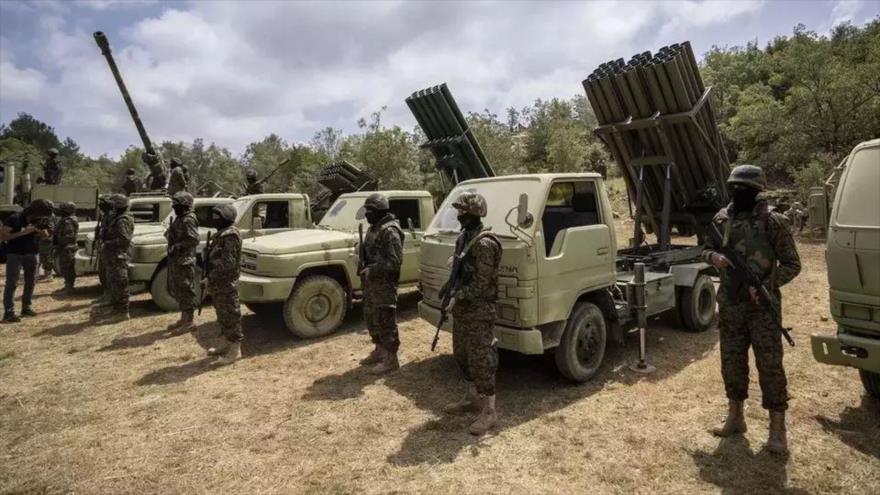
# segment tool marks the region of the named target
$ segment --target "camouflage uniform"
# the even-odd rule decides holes
[[[495,383],[498,360],[493,329],[496,317],[497,275],[501,257],[501,245],[492,233],[479,225],[475,228],[463,230],[457,242],[466,253],[462,259],[460,288],[455,294],[455,304],[452,309],[453,325],[453,353],[467,381],[475,384],[478,393],[485,396],[495,396]]]
[[[53,148],[49,150],[49,157],[43,167],[43,182],[48,185],[56,185],[60,184],[63,171],[62,166],[57,157],[59,152]]]
[[[66,202],[59,205],[59,211],[62,215],[57,223],[53,238],[54,243],[59,262],[60,273],[64,278],[66,288],[73,288],[76,277],[74,259],[77,248],[77,237],[79,225],[75,215],[75,204]]]
[[[404,235],[398,221],[393,214],[389,213],[376,224],[369,227],[364,240],[366,255],[365,265],[368,270],[364,285],[364,295],[363,304],[364,318],[373,343],[392,353],[397,353],[400,344],[396,319],[397,293],[401,267]]]
[[[176,216],[166,232],[166,237],[168,241],[168,287],[170,295],[177,301],[182,312],[192,312],[196,305],[195,279],[196,257],[196,249],[199,244],[198,220],[192,209],[193,199],[188,193],[177,194],[174,200],[184,197],[188,199],[189,209],[186,213]]]
[[[123,183],[122,188],[126,195],[129,196],[139,191],[140,187],[140,183],[137,177],[133,174],[133,170],[132,173],[127,174]]]
[[[40,265],[42,268],[45,276],[49,276],[53,273],[55,266],[55,251],[52,237],[45,239],[40,239],[38,243]],[[48,229],[53,233],[57,224],[57,218],[54,214],[48,218]]]
[[[245,193],[246,195],[261,194],[264,192],[263,182],[257,180],[258,176],[255,170],[248,170],[246,174]]]
[[[149,186],[150,190],[161,190],[165,188],[167,179],[164,168],[160,164],[156,164],[150,165],[150,174],[147,182]]]
[[[780,330],[772,317],[760,306],[751,302],[748,287],[735,281],[725,270],[721,270],[721,286],[718,293],[722,374],[728,399],[741,402],[747,398],[749,381],[748,348],[753,348],[762,394],[762,406],[771,411],[786,411],[788,398],[787,382],[783,364],[783,349]],[[799,273],[801,265],[793,238],[782,215],[769,212],[766,201],[758,201],[753,211],[735,213],[732,205],[721,210],[713,220],[725,235],[726,246],[731,246],[748,260],[751,270],[760,276],[775,299],[776,307],[781,309],[781,293],[779,288],[790,281]],[[703,256],[708,260],[720,247],[709,242]]]
[[[181,166],[177,166],[171,169],[171,171],[167,191],[168,195],[172,197],[178,192],[187,191],[187,185],[186,178]]]
[[[233,225],[219,231],[213,238],[207,260],[210,265],[207,284],[212,297],[212,301],[223,336],[231,343],[241,342],[243,338],[238,290],[242,241],[239,230]]]
[[[109,199],[115,211],[104,227],[103,238],[100,261],[103,267],[109,299],[108,303],[114,309],[127,314],[129,303],[129,294],[128,266],[129,257],[128,250],[130,246],[134,228],[133,215],[129,212],[127,198],[120,194],[115,194]]]

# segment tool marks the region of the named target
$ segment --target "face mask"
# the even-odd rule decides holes
[[[755,206],[756,202],[756,198],[759,192],[758,190],[750,187],[736,187],[731,190],[735,210],[739,212],[751,211]]]
[[[185,206],[181,205],[174,205],[173,208],[174,211],[177,216],[181,216],[188,212],[189,209]]]
[[[380,221],[384,218],[386,212],[378,210],[367,209],[365,213],[365,217],[370,224],[374,225]]]

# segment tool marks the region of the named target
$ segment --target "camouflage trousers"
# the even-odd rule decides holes
[[[722,375],[728,399],[742,401],[748,397],[749,377],[749,347],[753,349],[762,395],[762,406],[771,411],[786,411],[788,398],[786,374],[783,365],[783,347],[781,333],[772,317],[759,306],[748,303],[721,303],[719,310],[720,344]]]
[[[196,305],[195,276],[195,266],[194,262],[188,263],[182,263],[171,261],[167,264],[168,270],[168,289],[170,294],[178,303],[181,311],[192,311]]]
[[[222,335],[230,342],[234,343],[243,341],[243,334],[241,324],[241,316],[238,290],[230,290],[232,291],[212,292],[212,302],[216,312],[218,324],[220,325]]]
[[[126,254],[117,254],[107,253],[107,255],[102,257],[101,263],[104,268],[104,273],[106,281],[105,289],[108,295],[110,303],[114,309],[121,311],[128,311],[130,291],[129,292],[128,260]]]
[[[396,353],[399,349],[400,343],[398,329],[396,321],[396,305],[392,304],[378,304],[366,298],[363,302],[363,309],[364,319],[372,341],[376,345],[392,353]]]
[[[478,303],[470,304],[457,302],[452,311],[453,323],[453,353],[466,380],[474,383],[478,392],[483,395],[495,395],[496,389],[496,375],[498,364],[498,358],[494,335],[494,325],[496,317],[495,304],[485,303]]]
[[[53,273],[55,266],[55,247],[51,240],[40,240],[38,244],[40,266],[42,267],[45,273]]]
[[[59,270],[61,270],[60,275],[64,277],[65,285],[71,287],[74,285],[76,277],[75,266],[75,260],[76,246],[71,247],[56,247],[56,252],[58,259]]]

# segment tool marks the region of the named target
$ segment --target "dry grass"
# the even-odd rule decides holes
[[[379,380],[357,370],[357,361],[368,349],[357,306],[340,333],[319,341],[297,341],[287,334],[278,320],[245,315],[246,359],[227,369],[213,369],[192,336],[164,338],[160,331],[176,317],[159,313],[145,296],[137,296],[130,324],[94,327],[87,323],[88,301],[97,294],[96,279],[84,279],[78,296],[59,302],[48,294],[61,283],[39,285],[35,308],[41,315],[22,324],[0,326],[0,493],[158,493],[438,493],[704,493],[876,493],[880,484],[880,414],[877,403],[865,398],[854,370],[818,365],[810,354],[808,334],[834,332],[833,322],[820,319],[828,312],[823,245],[800,244],[806,271],[786,289],[785,319],[796,328],[797,348],[787,349],[786,360],[792,392],[790,431],[792,454],[787,460],[763,453],[767,415],[759,406],[759,391],[755,383],[747,412],[750,430],[745,438],[719,442],[705,431],[723,417],[725,405],[719,373],[717,330],[692,335],[655,323],[649,335],[649,358],[659,371],[646,377],[634,374],[625,367],[636,355],[635,340],[610,349],[605,366],[593,382],[576,386],[560,380],[547,360],[503,354],[499,380],[500,429],[494,436],[477,441],[465,432],[466,419],[444,417],[439,409],[462,391],[446,334],[439,353],[428,352],[432,329],[417,317],[415,293],[403,297],[401,319],[403,369]],[[216,325],[207,322],[201,331],[216,334]],[[213,310],[206,310],[200,321],[213,322]]]

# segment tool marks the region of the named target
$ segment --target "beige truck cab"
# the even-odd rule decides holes
[[[314,338],[330,334],[340,326],[350,306],[352,298],[361,296],[361,281],[357,273],[358,259],[359,225],[369,228],[364,215],[363,201],[374,192],[359,192],[341,195],[330,207],[315,229],[299,230],[252,239],[243,243],[239,292],[241,301],[257,313],[282,311],[286,327],[296,336],[302,338]],[[432,219],[434,212],[433,199],[428,191],[381,191],[389,200],[391,210],[399,219],[405,234],[400,282],[401,286],[414,285],[419,279],[418,255],[424,229]]]
[[[873,396],[880,399],[880,138],[862,143],[855,147],[845,162],[836,191],[829,221],[826,249],[831,314],[838,325],[837,335],[813,335],[811,341],[813,354],[817,361],[828,364],[854,367],[858,369],[865,389]]]
[[[208,236],[214,229],[208,227],[210,219],[210,208],[216,204],[231,203],[238,212],[235,225],[239,228],[244,239],[298,229],[311,227],[308,196],[303,194],[285,193],[276,193],[245,196],[234,200],[230,198],[196,198],[195,209],[200,225],[199,231],[201,242],[197,250],[200,256]],[[167,276],[167,241],[163,230],[134,237],[130,248],[129,279],[133,291],[149,290],[156,305],[164,311],[173,311],[178,309],[177,301],[169,294]],[[201,286],[196,286],[197,297],[201,297]],[[197,268],[197,280],[201,278],[201,268]]]
[[[628,288],[633,282],[632,264],[638,260],[648,266],[645,276],[645,312],[650,316],[673,310],[687,312],[686,327],[697,332],[711,327],[715,313],[715,290],[709,275],[711,268],[699,260],[699,247],[674,246],[664,251],[618,250],[611,208],[602,177],[594,173],[576,174],[541,174],[497,177],[464,181],[451,191],[423,236],[420,259],[422,300],[419,306],[420,316],[435,326],[440,321],[441,289],[450,276],[447,261],[453,253],[459,226],[452,203],[462,192],[469,191],[483,195],[487,199],[488,213],[482,222],[497,235],[502,245],[502,256],[498,276],[497,318],[494,332],[500,348],[527,354],[541,354],[553,350],[560,373],[573,381],[586,381],[596,373],[603,360],[607,339],[623,340],[623,329],[635,321],[634,308]],[[451,316],[443,329],[452,329]]]

